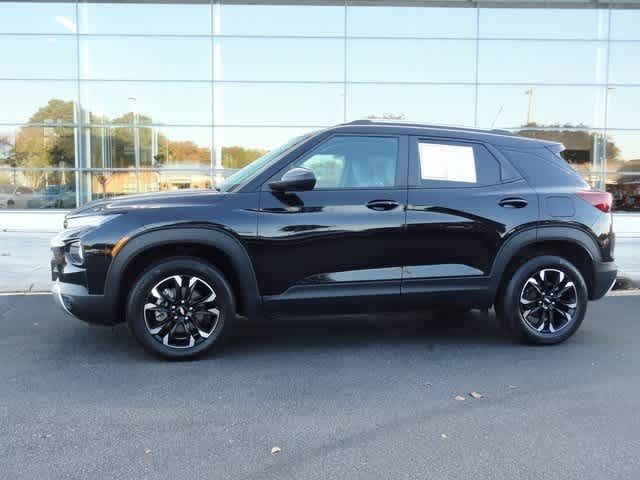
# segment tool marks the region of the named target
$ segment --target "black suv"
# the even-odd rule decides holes
[[[126,320],[138,341],[151,352],[172,358],[193,356],[210,348],[238,315],[263,318],[284,314],[326,314],[404,310],[436,307],[494,308],[503,325],[518,338],[529,343],[554,344],[569,338],[583,321],[588,301],[602,298],[616,280],[610,194],[594,190],[561,159],[561,144],[524,138],[505,132],[357,120],[296,138],[229,177],[217,191],[184,190],[94,202],[67,215],[64,230],[52,240],[53,297],[68,313],[88,322],[109,325]]]

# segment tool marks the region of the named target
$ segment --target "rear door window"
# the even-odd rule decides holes
[[[466,142],[417,138],[412,138],[411,173],[411,185],[432,188],[474,187],[498,184],[501,180],[500,165],[493,155],[482,144]]]

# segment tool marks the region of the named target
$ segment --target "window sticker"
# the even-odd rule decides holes
[[[419,143],[419,150],[421,173],[422,180],[432,180],[471,183],[477,183],[477,178],[475,161],[473,147],[469,146],[448,145],[428,143]]]

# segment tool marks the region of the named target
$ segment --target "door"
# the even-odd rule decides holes
[[[538,203],[536,194],[491,147],[480,143],[442,139],[410,137],[409,186],[408,190],[406,262],[403,272],[402,294],[407,303],[424,306],[428,303],[465,303],[483,305],[490,301],[487,289],[492,266],[502,244],[515,229],[536,221],[538,216]]]
[[[298,313],[325,313],[359,311],[393,307],[399,298],[402,269],[402,248],[405,220],[407,164],[408,160],[407,137],[393,136],[335,134],[284,168],[268,181],[278,180],[289,168],[302,167],[313,170],[317,180],[315,188],[309,191],[282,193],[271,190],[266,182],[262,187],[258,223],[258,240],[253,252],[257,278],[266,311]]]

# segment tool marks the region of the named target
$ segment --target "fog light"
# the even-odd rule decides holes
[[[75,265],[79,266],[83,265],[84,261],[84,255],[83,248],[80,241],[75,241],[69,244],[68,250],[68,254],[70,262]]]

